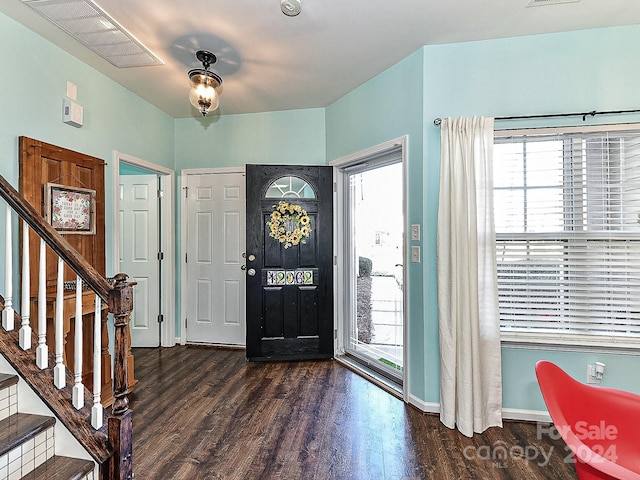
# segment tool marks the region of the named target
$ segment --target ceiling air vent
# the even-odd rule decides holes
[[[581,1],[579,0],[530,0],[526,7],[542,6],[566,3],[575,3]]]
[[[93,51],[114,65],[119,68],[161,65],[163,62],[91,0],[22,0],[22,2],[30,7]]]

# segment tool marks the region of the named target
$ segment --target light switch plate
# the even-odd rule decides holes
[[[419,241],[420,239],[420,224],[412,224],[411,227],[411,240],[414,241]]]
[[[69,99],[73,100],[77,100],[77,86],[73,83],[67,80],[66,85],[66,95]]]

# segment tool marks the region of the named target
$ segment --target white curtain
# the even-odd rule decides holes
[[[441,125],[441,164],[437,243],[438,305],[441,376],[440,381],[440,420],[449,428],[457,427],[460,432],[469,437],[492,426],[502,426],[502,402],[501,357],[497,289],[495,245],[495,230],[493,218],[493,176],[492,163],[493,141],[493,118],[473,118],[444,119]]]

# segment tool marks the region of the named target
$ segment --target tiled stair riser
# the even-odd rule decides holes
[[[18,480],[32,471],[54,455],[55,450],[54,435],[54,428],[52,427],[32,438],[28,440],[8,453],[0,457],[0,480]]]
[[[17,385],[13,384],[6,388],[0,389],[0,420],[7,418],[11,415],[17,413]]]
[[[0,456],[0,480],[20,480],[53,457],[55,453],[55,442],[54,427],[50,427],[6,453]],[[18,412],[18,388],[17,383],[4,388],[0,388],[0,421],[10,417]],[[85,475],[81,480],[94,480],[94,472]]]

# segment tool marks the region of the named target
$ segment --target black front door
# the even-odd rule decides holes
[[[246,358],[251,361],[292,360],[330,358],[333,356],[333,297],[332,234],[333,182],[332,166],[246,165],[246,266],[247,272],[246,295]]]

